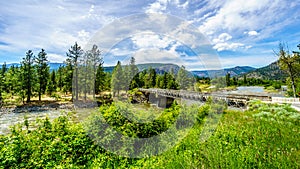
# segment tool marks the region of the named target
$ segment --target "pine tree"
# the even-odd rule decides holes
[[[189,87],[190,83],[189,85],[190,82],[187,71],[186,71],[184,66],[181,66],[181,67],[178,72],[176,80],[180,88],[180,89],[185,90]]]
[[[246,85],[248,84],[246,74],[244,74],[243,77],[243,84]]]
[[[135,88],[139,85],[137,85],[138,79],[138,75],[137,77],[139,70],[137,66],[136,67],[135,58],[133,57],[131,57],[130,60],[128,67],[129,69],[127,74],[128,78],[129,86],[128,85],[129,89],[131,89]]]
[[[37,71],[37,78],[39,87],[38,90],[39,101],[41,101],[41,96],[43,93],[44,95],[47,88],[47,84],[49,76],[49,67],[47,58],[47,54],[43,48],[40,52],[39,51],[38,57],[35,58],[35,60]]]
[[[91,71],[91,75],[92,75],[91,79],[94,81],[92,81],[93,91],[93,98],[95,98],[95,94],[99,94],[101,90],[102,91],[103,91],[105,79],[105,75],[103,65],[103,59],[101,56],[102,52],[99,49],[97,45],[93,45],[92,49],[87,51],[88,60],[90,61],[89,63],[92,70]]]
[[[230,74],[231,73],[227,73],[226,76],[226,85],[229,86],[231,85]]]
[[[0,76],[0,109],[2,107],[3,99],[2,95],[4,88],[4,78],[3,67],[2,65]]]
[[[27,53],[26,51],[26,55],[22,62],[21,62],[23,74],[24,77],[22,82],[25,86],[26,89],[25,92],[27,98],[26,101],[28,103],[30,102],[33,90],[33,85],[35,80],[33,79],[36,78],[32,75],[34,75],[34,69],[33,65],[34,61],[34,56],[32,51],[30,50],[29,49]]]
[[[15,95],[13,94],[17,93],[16,89],[18,84],[18,73],[19,68],[18,68],[13,65],[7,70],[5,77],[6,75],[6,77],[4,82],[6,87],[6,90],[9,94],[10,92],[13,97]]]
[[[68,53],[66,54],[68,58],[66,61],[66,62],[69,67],[71,71],[67,73],[71,73],[73,75],[72,84],[72,100],[74,100],[74,96],[75,96],[75,100],[78,101],[79,96],[78,73],[78,64],[79,58],[83,55],[83,51],[79,45],[75,41],[75,45],[70,48]]]
[[[49,95],[51,96],[53,92],[55,92],[57,88],[56,75],[55,71],[53,70],[51,73],[49,81],[48,89],[47,90]]]
[[[63,92],[64,83],[63,79],[65,78],[63,76],[64,72],[64,66],[62,66],[60,65],[57,71],[57,74],[58,78],[57,76],[58,80],[57,86],[61,92],[62,90]]]
[[[121,63],[122,62],[118,61],[117,64],[114,69],[112,73],[111,83],[111,87],[113,94],[113,96],[116,96],[116,92],[119,97],[119,93],[122,88],[123,90],[123,81],[122,83],[123,73]]]
[[[100,94],[100,92],[105,90],[105,84],[107,76],[106,75],[104,71],[103,65],[103,61],[102,64],[101,62],[97,68],[95,80],[95,94]]]

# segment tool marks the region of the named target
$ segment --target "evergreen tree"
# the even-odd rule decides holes
[[[149,68],[146,75],[143,77],[145,77],[144,79],[145,87],[147,88],[151,88],[155,87],[157,74],[156,73],[155,69],[154,69],[151,67],[149,67]]]
[[[229,86],[231,85],[230,74],[231,73],[227,73],[226,76],[226,85]]]
[[[61,92],[62,90],[63,92],[64,83],[63,79],[65,78],[63,77],[64,71],[64,66],[62,66],[60,65],[57,71],[57,74],[58,78],[57,76],[58,81],[57,86]]]
[[[71,82],[73,88],[72,89],[72,99],[73,101],[75,96],[75,100],[78,101],[79,95],[78,72],[78,64],[79,58],[83,55],[83,51],[79,45],[75,41],[75,45],[70,48],[66,55],[67,55],[68,59],[67,58],[66,62],[70,71],[67,72],[72,74],[73,75],[69,75],[67,79],[68,80],[70,80],[70,77],[74,76]],[[70,85],[70,81],[68,83],[69,87]]]
[[[6,88],[7,93],[11,93],[11,94],[13,97],[16,92],[17,92],[16,90],[18,83],[18,68],[13,65],[7,70],[5,77],[6,76],[4,83],[7,84],[4,86],[8,86]]]
[[[236,86],[238,85],[238,81],[236,77],[233,77],[233,85]]]
[[[178,72],[176,80],[180,88],[180,89],[185,90],[189,87],[189,83],[190,83],[187,71],[186,71],[184,66],[181,66],[181,67]]]
[[[99,49],[97,45],[93,45],[92,49],[88,51],[87,52],[88,58],[90,62],[89,62],[92,69],[92,75],[91,79],[93,80],[92,85],[93,83],[93,98],[95,98],[95,93],[98,94],[101,92],[99,91],[103,91],[105,79],[105,75],[103,65],[103,58],[101,57],[101,53],[102,53]]]
[[[47,84],[49,76],[49,67],[47,58],[47,54],[44,49],[43,49],[39,52],[38,57],[35,58],[35,61],[37,70],[37,74],[38,86],[39,86],[38,91],[39,101],[41,101],[41,96],[43,93],[44,95],[47,88]]]
[[[246,85],[248,84],[246,74],[244,74],[243,77],[243,84]]]
[[[138,81],[138,76],[137,76],[139,72],[137,65],[136,67],[135,58],[133,57],[130,58],[129,66],[129,70],[128,75],[129,79],[128,81],[130,82],[129,87],[131,89],[138,87],[138,84],[137,84],[139,80]]]
[[[30,102],[33,90],[34,81],[34,69],[33,65],[34,61],[34,56],[32,51],[30,50],[29,49],[27,53],[26,51],[26,55],[24,59],[23,57],[22,63],[21,61],[22,68],[21,70],[23,74],[22,82],[25,86],[26,90],[25,91],[26,99],[27,97],[26,102],[28,103]]]
[[[95,93],[98,94],[102,91],[104,91],[106,89],[105,85],[107,77],[106,73],[104,72],[103,63],[103,62],[99,64],[97,68],[95,80]]]
[[[49,95],[51,96],[53,92],[55,92],[57,88],[56,75],[55,71],[53,70],[51,73],[49,81],[48,89],[47,90]]]
[[[122,62],[118,61],[117,64],[113,70],[112,74],[111,83],[111,87],[113,94],[113,96],[116,96],[116,92],[118,96],[120,91],[123,87],[122,81],[123,73],[121,63]]]
[[[0,108],[1,108],[3,103],[3,99],[2,95],[4,88],[4,74],[2,70],[3,70],[3,67],[2,67],[0,75]]]

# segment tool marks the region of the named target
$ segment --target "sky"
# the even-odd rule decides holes
[[[137,63],[157,62],[181,64],[186,66],[189,70],[215,69],[219,67],[226,68],[237,66],[245,66],[260,67],[265,66],[277,59],[274,51],[278,50],[279,41],[287,44],[290,50],[298,50],[296,46],[300,43],[300,1],[282,0],[158,0],[53,0],[47,1],[35,0],[12,0],[8,1],[0,1],[0,64],[7,63],[19,63],[27,51],[32,49],[36,56],[42,48],[46,50],[49,62],[63,62],[66,58],[66,52],[76,42],[85,49],[94,42],[103,51],[104,65],[115,65],[118,59],[126,62],[126,58],[132,56],[136,58]]]

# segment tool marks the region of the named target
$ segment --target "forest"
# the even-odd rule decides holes
[[[36,57],[31,50],[27,51],[19,67],[6,68],[5,64],[1,67],[0,96],[4,106],[10,106],[14,104],[30,104],[52,97],[59,101],[65,96],[69,96],[68,101],[86,101],[90,99],[99,99],[101,95],[111,95],[108,97],[121,98],[103,104],[93,110],[89,110],[85,119],[80,118],[76,109],[67,112],[62,111],[60,116],[51,121],[48,117],[38,118],[33,122],[24,115],[24,121],[10,127],[10,134],[0,135],[0,168],[300,168],[300,153],[299,134],[300,113],[287,104],[271,104],[256,100],[248,102],[246,110],[232,110],[226,104],[209,99],[206,103],[188,105],[175,100],[170,108],[162,108],[152,107],[148,104],[132,104],[131,96],[138,92],[137,88],[155,88],[192,90],[201,92],[211,92],[215,90],[223,90],[242,85],[260,85],[277,89],[291,80],[280,81],[249,78],[245,75],[241,77],[231,77],[229,73],[223,77],[211,79],[198,77],[191,74],[182,65],[178,71],[159,73],[151,67],[141,71],[137,68],[134,57],[130,57],[129,63],[123,66],[119,60],[111,73],[104,71],[101,50],[95,45],[89,51],[84,51],[77,43],[68,50],[65,65],[61,66],[56,70],[50,71],[46,52],[43,48]],[[155,140],[142,142],[137,138],[151,138]],[[155,136],[164,136],[167,131],[171,133],[167,138]],[[209,91],[204,86],[216,85]],[[148,147],[153,144],[160,145],[154,148]],[[285,59],[286,55],[281,54],[281,59]],[[287,62],[281,62],[283,68]],[[105,149],[112,145],[112,150]],[[176,145],[172,142],[179,139]],[[118,137],[120,132],[124,137]],[[293,57],[299,57],[296,53]],[[129,142],[126,138],[132,138]]]
[[[230,73],[218,78],[213,78],[199,77],[187,71],[183,65],[179,70],[175,70],[159,72],[153,68],[149,67],[143,70],[138,69],[135,62],[135,58],[131,57],[127,65],[122,64],[118,61],[112,72],[105,72],[103,66],[104,62],[101,54],[101,50],[95,44],[89,51],[85,51],[76,43],[66,52],[67,58],[64,63],[56,70],[50,70],[46,51],[43,49],[35,56],[32,50],[28,50],[18,67],[13,65],[8,68],[4,62],[0,70],[0,98],[1,106],[31,103],[33,97],[41,101],[43,97],[50,97],[58,100],[63,96],[71,96],[71,98],[65,97],[70,101],[76,101],[83,96],[83,100],[87,99],[87,95],[95,97],[106,91],[112,91],[112,96],[118,95],[120,91],[128,91],[137,88],[151,88],[174,89],[189,90],[209,92],[213,89],[208,90],[207,87],[214,84],[216,88],[212,90],[225,89],[233,89],[238,86],[263,86],[271,91],[280,90],[282,85],[286,85],[289,87],[288,96],[299,96],[300,88],[298,75],[299,61],[299,53],[295,52],[290,55],[281,43],[278,55],[280,68],[289,75],[287,79],[283,80],[271,80],[249,77],[248,79],[247,74],[231,77]],[[288,65],[291,65],[289,69]]]

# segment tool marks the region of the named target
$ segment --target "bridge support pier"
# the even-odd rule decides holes
[[[150,94],[148,98],[148,102],[152,104],[154,104],[158,107],[163,108],[169,108],[171,106],[175,99],[170,97],[160,96],[161,95]]]

